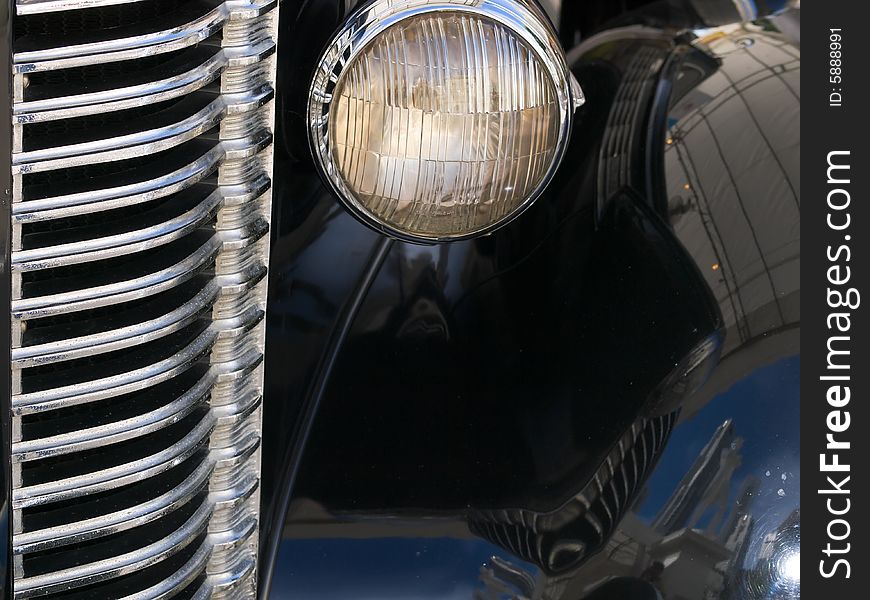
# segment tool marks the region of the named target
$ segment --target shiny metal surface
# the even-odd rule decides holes
[[[181,550],[195,538],[196,534],[206,529],[211,511],[209,506],[203,505],[185,524],[165,538],[133,552],[90,564],[82,568],[69,569],[25,579],[16,583],[16,596],[24,598],[81,586],[124,575],[149,566]]]
[[[215,8],[193,20],[175,24],[164,30],[142,33],[128,37],[118,37],[68,46],[53,47],[14,53],[13,73],[21,74],[113,62],[170,52],[198,44],[231,23],[245,21],[269,13],[277,4],[277,0],[227,0],[221,3],[214,2]],[[263,40],[253,39],[254,44]]]
[[[119,255],[137,252],[168,243],[203,225],[206,221],[212,218],[219,208],[222,200],[221,194],[216,191],[207,197],[193,209],[165,222],[142,230],[126,232],[118,235],[81,241],[73,243],[13,252],[13,268],[19,271],[41,270],[100,260]]]
[[[156,319],[138,323],[126,327],[78,337],[71,337],[43,344],[36,344],[13,350],[12,363],[14,368],[27,368],[62,361],[71,360],[121,349],[132,345],[146,343],[177,331],[193,321],[210,309],[218,293],[217,285],[207,285],[191,299],[183,305]]]
[[[11,259],[11,231],[12,179],[11,170],[4,167],[0,171],[0,271],[6,276],[0,276],[0,314],[11,310],[12,289],[9,264]],[[10,541],[12,532],[12,509],[8,497],[11,484],[10,454],[12,441],[10,393],[6,392],[0,405],[0,409],[7,417],[0,420],[0,459],[5,467],[0,472],[0,488],[7,490],[0,504],[0,537]],[[0,73],[6,73],[6,77],[0,77],[0,86],[5,98],[12,98],[12,77],[8,75],[12,60],[14,0],[5,0],[0,11],[0,65]],[[11,158],[13,140],[12,136],[11,101],[3,102],[0,112],[0,156]],[[8,597],[12,592],[12,562],[8,548],[11,544],[6,544],[7,551],[0,554],[0,597]],[[0,361],[5,364],[9,359],[11,351],[11,332],[9,327],[0,325]],[[11,369],[4,366],[0,371],[0,389],[11,390]]]
[[[219,77],[227,68],[243,66],[266,58],[274,49],[274,44],[267,40],[257,45],[240,48],[222,48],[213,56],[190,71],[176,76],[148,83],[109,90],[20,103],[14,110],[15,119],[21,123],[28,123],[74,117],[97,113],[107,109],[120,110],[146,104],[161,102],[190,93],[205,86]]]
[[[134,2],[142,0],[17,0],[16,5],[16,13],[20,15],[37,14],[59,11],[90,8]]]
[[[393,0],[380,0],[364,7],[345,21],[323,53],[315,69],[307,107],[309,140],[316,159],[339,198],[361,219],[378,230],[400,239],[429,243],[460,240],[490,232],[519,215],[537,198],[553,176],[564,153],[575,110],[586,100],[579,84],[567,69],[563,52],[544,15],[534,3],[514,0],[462,0],[458,1],[416,0],[397,2]],[[467,15],[497,23],[526,44],[549,78],[558,108],[557,134],[553,154],[545,173],[526,195],[504,217],[470,232],[454,233],[409,231],[378,217],[354,193],[343,178],[334,159],[328,124],[333,97],[341,73],[386,30],[402,22],[437,13]],[[487,65],[486,56],[475,56],[476,63]],[[475,54],[482,54],[475,43]]]
[[[254,155],[269,144],[269,135],[255,135],[248,138],[224,140],[207,148],[204,154],[193,161],[174,171],[154,178],[122,186],[91,190],[87,192],[35,199],[18,202],[13,208],[13,219],[18,222],[40,221],[113,209],[158,199],[190,187],[210,174],[228,157],[240,158]]]
[[[265,86],[244,94],[229,94],[221,96],[202,110],[179,122],[159,128],[128,135],[80,144],[30,151],[23,151],[13,157],[13,174],[19,174],[40,172],[48,170],[73,167],[133,157],[143,154],[151,154],[172,148],[203,134],[214,127],[228,116],[254,111],[269,101],[272,91]]]
[[[213,463],[205,462],[183,484],[152,500],[127,510],[111,513],[95,518],[34,531],[22,534],[17,537],[13,552],[24,553],[66,545],[130,529],[157,519],[168,513],[181,504],[190,500],[205,487],[214,467]]]
[[[175,4],[150,20],[114,28],[98,23],[79,34],[75,45],[52,47],[66,35],[25,36],[13,59],[12,246],[12,554],[14,598],[79,596],[154,599],[182,594],[198,598],[253,598],[259,511],[262,363],[271,202],[273,107],[277,6],[276,1]],[[74,24],[78,12],[123,2],[23,1],[17,6],[20,19],[37,18],[47,12]],[[168,53],[156,69],[147,61]]]

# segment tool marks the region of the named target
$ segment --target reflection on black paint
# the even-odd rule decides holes
[[[663,158],[667,214],[657,215],[636,189],[621,187],[598,200],[598,144],[608,124],[606,103],[597,107],[594,98],[615,98],[620,77],[644,42],[615,42],[575,64],[577,74],[611,73],[590,83],[589,96],[563,167],[547,194],[520,219],[488,238],[446,246],[420,247],[395,243],[364,298],[338,353],[308,440],[283,523],[283,535],[272,577],[273,598],[650,598],[655,589],[667,600],[791,598],[799,593],[798,403],[799,301],[799,52],[772,28],[746,24],[709,32],[696,44],[718,60],[688,60],[668,115]],[[275,186],[288,202],[301,190],[313,200],[276,235],[270,319],[264,456],[283,457],[264,466],[265,535],[277,535],[284,509],[276,498],[294,457],[280,453],[300,426],[297,420],[327,340],[377,237],[334,207],[335,203],[305,169]]]

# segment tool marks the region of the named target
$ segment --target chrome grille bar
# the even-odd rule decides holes
[[[27,19],[71,18],[127,4],[144,17],[123,25],[63,34],[18,36],[13,60],[12,247],[12,477],[14,598],[97,597],[139,599],[173,598],[255,598],[264,325],[271,190],[277,0],[16,0],[17,26],[28,27]],[[51,29],[50,19],[32,29]]]
[[[28,73],[141,58],[145,56],[169,52],[198,44],[222,29],[227,23],[251,20],[272,11],[278,0],[227,0],[216,4],[212,10],[191,20],[176,24],[161,30],[124,37],[118,37],[97,41],[16,53],[13,68],[13,73]],[[19,15],[21,3],[17,5]]]

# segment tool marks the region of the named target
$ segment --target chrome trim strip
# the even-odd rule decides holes
[[[71,96],[63,96],[17,103],[13,109],[14,122],[24,124],[84,116],[109,111],[117,111],[161,102],[189,94],[213,82],[228,68],[256,60],[263,60],[276,49],[273,40],[266,40],[258,45],[244,48],[223,48],[203,63],[184,73],[160,80],[127,87]]]
[[[213,552],[226,552],[246,542],[256,530],[257,526],[257,519],[249,518],[229,529],[216,533],[210,535],[210,541],[213,545]]]
[[[53,548],[113,534],[151,522],[167,514],[190,500],[206,488],[214,467],[214,462],[203,462],[182,484],[157,497],[135,506],[101,516],[17,535],[13,549],[14,554],[20,554]]]
[[[251,432],[239,440],[234,440],[235,443],[233,448],[215,449],[212,450],[212,455],[218,462],[217,468],[223,467],[223,468],[236,466],[245,462],[259,449],[260,443],[260,436],[255,432]]]
[[[250,477],[241,481],[236,487],[218,492],[214,492],[210,495],[214,501],[216,510],[228,510],[234,508],[239,504],[248,500],[259,486],[259,480],[255,477]]]
[[[93,518],[17,535],[13,553],[18,554],[49,549],[110,535],[149,523],[173,511],[186,503],[207,488],[208,482],[214,471],[216,461],[209,459],[200,465],[178,486],[150,500],[129,508]],[[257,477],[248,477],[232,488],[209,494],[208,501],[213,511],[233,509],[238,504],[247,501],[260,485]],[[251,447],[244,447],[239,450],[240,455],[248,454]]]
[[[255,572],[256,564],[252,561],[240,561],[231,571],[223,572],[219,574],[211,575],[203,588],[194,595],[192,600],[204,600],[214,597],[216,593],[228,592],[234,589],[249,578]]]
[[[143,548],[115,557],[76,567],[17,580],[15,590],[15,599],[28,598],[50,592],[79,587],[126,574],[149,566],[169,557],[182,549],[193,540],[195,536],[206,530],[211,513],[209,504],[204,504],[180,527],[168,536]]]
[[[13,395],[12,402],[13,415],[17,416],[72,406],[114,397],[156,385],[188,369],[198,359],[209,352],[217,341],[222,337],[237,336],[253,327],[262,320],[264,313],[260,310],[251,310],[236,319],[226,319],[226,329],[212,327],[207,329],[189,345],[172,356],[157,363],[113,376],[92,380],[85,383],[68,385],[50,389]],[[225,362],[221,366],[231,365],[233,363]]]
[[[68,338],[31,346],[25,346],[12,349],[12,368],[22,368],[33,367],[92,356],[150,342],[180,330],[194,321],[211,308],[219,292],[219,288],[215,282],[211,282],[191,299],[173,310],[157,318],[120,328],[73,338]]]
[[[165,175],[149,180],[111,188],[93,190],[72,194],[24,201],[13,204],[13,222],[26,223],[62,218],[123,207],[150,201],[181,191],[200,181],[213,172],[223,158],[224,154],[221,145],[215,145],[211,150],[183,167]]]
[[[123,597],[119,600],[162,600],[168,598],[174,590],[178,590],[193,582],[205,568],[212,554],[212,550],[207,540],[200,547],[190,560],[171,576],[158,584],[140,592]]]
[[[12,316],[18,320],[32,319],[96,308],[133,300],[161,292],[181,284],[208,266],[217,254],[221,246],[219,236],[214,236],[195,251],[174,265],[144,276],[128,280],[96,287],[79,289],[62,293],[15,300],[12,303]]]
[[[67,217],[114,209],[150,201],[184,190],[208,176],[230,156],[253,155],[269,145],[272,133],[262,130],[248,137],[221,141],[203,155],[183,167],[165,175],[149,180],[116,187],[93,190],[72,194],[30,200],[14,203],[12,208],[13,222],[26,223]]]
[[[69,477],[20,487],[13,490],[12,499],[14,508],[26,508],[76,498],[117,488],[165,471],[179,464],[191,456],[204,444],[208,444],[208,437],[215,427],[215,420],[210,414],[206,414],[193,429],[180,440],[172,445],[146,457],[112,467]]]
[[[227,61],[220,51],[205,62],[191,70],[178,75],[160,80],[122,88],[71,96],[64,96],[24,102],[17,105],[14,111],[15,122],[25,124],[83,116],[106,111],[117,111],[160,102],[190,94],[217,79],[227,66]]]
[[[172,288],[183,283],[210,265],[222,247],[222,239],[228,236],[218,234],[209,239],[205,244],[175,265],[141,277],[96,287],[80,289],[62,293],[17,300],[12,303],[12,317],[21,320],[38,318],[101,307],[128,301],[152,295]],[[229,275],[218,277],[217,280],[223,294],[242,291],[262,279],[265,274],[265,267],[259,265],[244,270],[233,276]],[[263,235],[262,229],[258,235]]]
[[[185,417],[206,401],[208,395],[218,376],[215,371],[210,371],[192,387],[176,399],[153,411],[104,425],[69,432],[57,435],[24,441],[14,442],[12,448],[12,459],[17,462],[25,462],[100,447],[145,435],[171,425]],[[262,356],[256,354],[246,357],[231,366],[232,370],[225,373],[225,375],[248,373],[262,362]],[[259,397],[242,408],[235,406],[237,412],[224,416],[222,412],[215,412],[218,423],[227,418],[236,418],[249,415],[260,403]]]
[[[50,12],[91,8],[137,2],[143,0],[16,0],[16,14],[21,15],[41,14]]]
[[[211,193],[195,207],[170,220],[136,231],[122,233],[109,236],[54,246],[50,246],[12,252],[12,270],[29,271],[53,268],[94,261],[142,251],[165,244],[182,237],[191,231],[204,225],[213,217],[224,201],[219,189]]]
[[[24,174],[80,166],[102,162],[112,162],[154,153],[169,149],[205,133],[220,123],[227,115],[254,110],[272,99],[273,93],[271,87],[265,85],[259,89],[246,94],[222,95],[193,115],[177,123],[163,127],[112,138],[101,139],[83,143],[22,152],[13,154],[12,166],[13,174]]]
[[[229,21],[254,18],[277,7],[278,0],[227,0],[204,15],[194,20],[165,30],[141,35],[62,47],[15,53],[14,58],[13,72],[21,74],[134,59],[177,50],[194,45],[206,39],[218,31]]]

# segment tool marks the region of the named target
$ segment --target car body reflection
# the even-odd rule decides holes
[[[660,157],[661,180],[640,176],[660,190],[631,185],[637,170],[630,145],[616,168],[613,155],[603,155],[605,174],[561,173],[553,192],[518,222],[493,238],[445,247],[421,248],[398,243],[387,251],[351,323],[315,423],[284,522],[272,589],[293,598],[655,598],[686,600],[789,598],[799,596],[800,529],[798,440],[800,152],[800,50],[768,20],[703,31],[666,82],[672,90],[659,145],[640,158]],[[625,87],[663,69],[673,48],[654,40],[642,63],[627,61],[611,35],[608,49],[590,49],[574,66],[582,74],[614,75],[617,86],[599,93],[625,99]],[[593,105],[580,124],[608,139],[635,116],[596,120]],[[565,257],[566,238],[589,240],[577,256]],[[602,182],[609,192],[589,203],[591,182]],[[565,160],[584,161],[584,151],[573,149]]]

